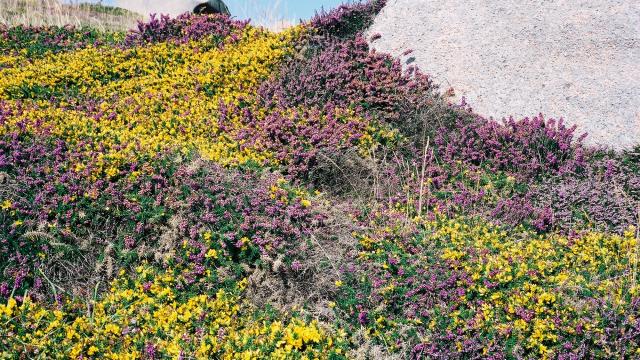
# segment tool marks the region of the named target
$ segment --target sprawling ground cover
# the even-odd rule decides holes
[[[640,148],[622,154],[583,146],[580,130],[543,116],[499,122],[484,120],[438,91],[428,76],[390,56],[370,51],[362,32],[385,2],[373,1],[339,8],[277,34],[224,16],[155,18],[129,33],[103,33],[88,29],[0,27],[0,357],[87,358],[507,358],[640,358],[640,240]]]

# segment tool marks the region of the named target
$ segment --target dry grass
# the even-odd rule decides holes
[[[100,30],[124,30],[132,28],[136,25],[137,20],[142,19],[141,15],[126,10],[94,4],[82,4],[78,2],[64,3],[58,0],[0,0],[0,22],[9,26],[22,24],[26,25],[41,26],[51,25],[60,26],[68,25],[81,26],[88,26]]]
[[[21,24],[38,26],[49,25],[62,26],[66,25],[87,26],[100,30],[126,30],[135,27],[137,21],[148,17],[149,13],[164,13],[174,16],[191,9],[185,0],[169,0],[159,3],[152,2],[145,0],[118,0],[114,3],[119,7],[112,7],[95,4],[81,3],[81,0],[64,1],[60,0],[0,0],[0,23],[11,26]],[[240,19],[252,17],[252,23],[277,32],[297,23],[295,19],[287,17],[288,12],[280,0],[275,0],[266,5],[262,2],[257,0],[250,0],[243,3],[243,5],[233,16]]]
[[[289,14],[288,10],[281,0],[239,0],[235,1],[227,0],[226,3],[230,6],[233,17],[240,19],[246,19],[251,18],[253,25],[262,26],[274,31],[279,31],[297,23]],[[174,17],[186,12],[192,11],[196,4],[207,0],[164,0],[160,1],[150,0],[115,0],[114,5],[147,16],[150,14],[167,14]]]
[[[252,24],[265,27],[273,31],[280,31],[298,23],[296,19],[290,18],[288,9],[284,8],[281,0],[276,0],[270,1],[267,6],[263,2],[256,0],[243,1],[243,5],[238,14],[232,14],[235,16],[242,18],[252,18]]]

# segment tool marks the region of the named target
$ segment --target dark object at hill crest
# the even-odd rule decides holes
[[[196,14],[219,14],[230,15],[230,12],[226,4],[221,0],[210,0],[206,2],[198,5],[194,8],[193,12]]]

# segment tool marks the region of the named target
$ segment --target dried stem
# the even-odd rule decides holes
[[[133,12],[106,6],[102,6],[100,2],[92,4],[82,3],[78,1],[64,2],[57,0],[0,0],[0,23],[11,26],[20,25],[43,26],[58,26],[73,25],[78,27],[87,26],[103,31],[125,30],[135,27],[137,20],[142,20],[142,16]]]
[[[427,141],[424,150],[422,162],[420,181],[419,199],[418,206],[418,216],[421,217],[422,213],[423,204],[424,182],[427,160],[427,154],[430,144],[430,138],[427,138]]]

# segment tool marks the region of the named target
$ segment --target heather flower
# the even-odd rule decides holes
[[[358,316],[358,321],[359,321],[361,325],[366,325],[368,322],[368,313],[364,311],[362,311]]]
[[[319,12],[311,19],[310,24],[322,34],[327,34],[332,36],[343,37],[351,36],[367,29],[373,22],[374,17],[379,13],[386,4],[386,0],[371,0],[373,1],[360,2],[348,5],[341,5],[327,12],[323,10]]]
[[[638,204],[640,204],[640,172],[614,157],[606,156],[604,160],[595,159],[586,164],[582,171],[547,178],[538,186],[534,187],[531,197],[535,205],[534,217],[537,222],[547,224],[547,227],[554,227],[566,232],[586,227],[590,227],[622,233],[630,226],[638,224]]]
[[[373,0],[320,12],[311,21],[276,34],[225,16],[154,16],[129,33],[104,34],[90,29],[0,26],[0,325],[0,331],[13,335],[0,341],[0,351],[25,357],[118,358],[342,358],[367,349],[348,352],[363,342],[379,356],[419,358],[629,358],[639,354],[640,283],[634,273],[638,260],[639,149],[616,154],[583,146],[579,129],[542,116],[496,121],[477,116],[463,97],[460,105],[447,102],[454,89],[439,94],[428,76],[414,66],[403,67],[400,59],[370,49],[365,30],[386,2]]]
[[[439,159],[451,164],[460,161],[473,168],[485,168],[491,171],[504,171],[519,180],[534,179],[543,174],[562,174],[574,171],[584,164],[584,155],[581,143],[585,135],[574,139],[575,126],[568,128],[560,121],[552,119],[546,120],[541,116],[516,120],[512,118],[502,123],[477,117],[470,122],[460,121],[455,130],[442,129],[435,140],[438,150],[437,155]]]
[[[152,14],[147,22],[139,22],[137,28],[129,33],[123,42],[125,46],[130,47],[151,44],[161,42],[172,42],[178,44],[184,44],[190,41],[195,41],[207,38],[211,40],[215,43],[221,45],[223,40],[231,36],[236,36],[244,27],[248,25],[248,21],[237,21],[225,16],[218,15],[214,16],[205,16],[186,13],[174,18],[172,18],[167,15],[160,15]]]

